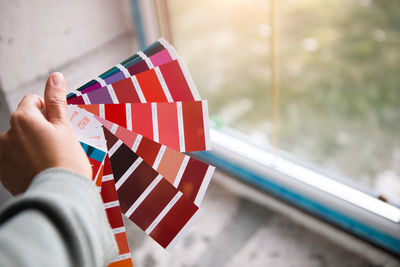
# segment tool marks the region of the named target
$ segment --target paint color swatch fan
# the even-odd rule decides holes
[[[184,62],[178,56],[174,48],[163,39],[159,39],[144,50],[137,53],[94,79],[67,96],[69,118],[82,145],[93,167],[93,180],[98,188],[103,200],[106,213],[119,247],[119,255],[110,266],[132,266],[131,255],[122,218],[122,213],[165,249],[169,249],[177,242],[199,214],[201,203],[215,168],[183,153],[210,149],[207,101],[201,99]]]

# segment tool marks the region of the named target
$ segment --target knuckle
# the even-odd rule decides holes
[[[33,101],[33,99],[37,99],[38,97],[37,95],[33,94],[28,94],[24,96],[21,102],[28,101],[32,99]]]
[[[11,126],[15,126],[25,122],[29,120],[29,113],[26,112],[22,110],[17,110],[11,115],[10,122]]]
[[[53,95],[51,100],[52,104],[57,105],[63,106],[67,106],[67,104],[66,99],[64,95]]]

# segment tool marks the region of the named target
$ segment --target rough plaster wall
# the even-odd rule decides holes
[[[39,0],[31,1],[9,0],[1,0],[0,17],[0,132],[9,129],[9,115],[16,108],[20,100],[25,94],[34,93],[42,96],[45,83],[48,75],[54,71],[60,71],[64,73],[69,91],[71,91],[105,70],[126,58],[138,49],[134,37],[129,0],[111,1],[107,0],[63,1]],[[0,184],[0,205],[10,197]]]
[[[132,36],[132,25],[127,22],[125,9],[130,7],[123,1],[95,0],[76,1],[53,1],[49,0],[29,1],[7,0],[2,2],[0,13],[0,79],[9,105],[12,111],[22,96],[27,93],[33,92],[42,95],[42,84],[50,72],[73,67],[74,71],[67,76],[67,81],[71,89],[95,75],[100,73],[113,64],[118,59],[122,59],[128,55],[126,50],[114,51],[101,49],[116,40],[127,43],[128,35]],[[75,62],[81,62],[98,49],[98,58],[83,69]],[[85,80],[77,80],[73,75],[77,73],[81,73],[79,77]],[[129,43],[132,52],[134,48],[132,39]]]

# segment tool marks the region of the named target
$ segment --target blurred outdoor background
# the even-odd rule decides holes
[[[333,1],[295,0],[276,1],[277,41],[278,101],[279,117],[277,127],[272,123],[270,101],[270,64],[269,43],[271,31],[269,20],[269,2],[262,0],[231,1],[227,0],[195,0],[191,1],[170,0],[170,9],[174,43],[187,62],[202,97],[209,100],[210,116],[217,128],[229,127],[247,135],[250,141],[271,149],[271,136],[274,126],[278,134],[278,147],[291,155],[294,159],[359,188],[383,196],[393,202],[400,204],[400,2],[395,0],[380,1],[366,0],[337,0]]]

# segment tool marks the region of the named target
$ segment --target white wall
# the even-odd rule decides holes
[[[30,1],[7,0],[1,2],[0,17],[0,80],[11,110],[15,108],[21,97],[27,93],[34,92],[41,95],[44,83],[48,74],[53,71],[64,71],[67,77],[67,82],[71,90],[98,74],[127,57],[136,49],[136,45],[133,41],[133,30],[130,8],[128,0],[111,1],[107,0],[63,1],[40,0]]]
[[[62,71],[66,77],[69,90],[73,90],[109,68],[133,54],[137,49],[133,30],[131,12],[129,0],[87,0],[83,1],[73,0],[56,1],[46,0],[25,1],[17,0],[1,0],[0,17],[0,132],[8,129],[10,112],[14,111],[23,96],[29,93],[35,93],[42,96],[45,83],[48,75],[54,71]],[[0,206],[10,196],[0,184]]]

